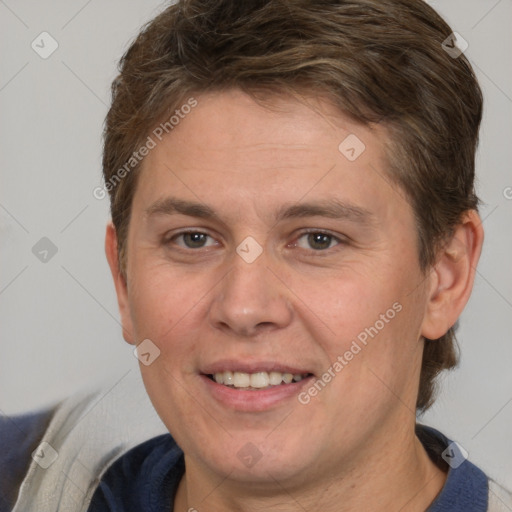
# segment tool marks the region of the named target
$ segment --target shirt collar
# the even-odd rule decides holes
[[[433,428],[417,424],[416,433],[430,457],[438,465],[448,467],[447,478],[442,490],[426,512],[486,512],[488,508],[488,480],[485,474],[467,459],[467,452],[461,447]]]

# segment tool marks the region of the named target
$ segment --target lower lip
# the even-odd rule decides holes
[[[307,377],[298,382],[293,382],[289,384],[283,384],[259,390],[249,390],[239,389],[222,385],[217,383],[205,375],[200,375],[201,378],[210,394],[219,402],[223,405],[236,410],[247,412],[258,412],[271,409],[292,398],[296,399],[302,388],[308,385],[313,376]]]

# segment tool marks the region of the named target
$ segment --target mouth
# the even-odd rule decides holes
[[[233,389],[238,389],[248,391],[258,391],[270,389],[299,382],[313,375],[310,373],[294,373],[275,371],[262,371],[250,373],[241,371],[233,371],[225,370],[206,375],[209,379],[218,384]]]
[[[251,413],[275,410],[287,404],[293,404],[298,395],[304,387],[308,386],[314,377],[307,367],[302,365],[281,363],[276,361],[263,360],[257,361],[248,357],[241,358],[220,360],[202,367],[199,374],[204,385],[201,389],[225,409]]]

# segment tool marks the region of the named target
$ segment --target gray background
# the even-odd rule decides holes
[[[138,371],[138,362],[121,336],[114,290],[103,251],[104,226],[108,220],[108,201],[93,198],[93,189],[101,184],[101,130],[110,96],[110,84],[116,73],[116,62],[143,23],[159,12],[162,3],[154,1],[89,0],[44,2],[0,0],[0,114],[1,174],[0,203],[0,413],[13,414],[44,406],[85,387],[116,382]],[[430,2],[469,43],[466,53],[475,68],[485,95],[485,110],[478,161],[478,192],[484,202],[481,212],[487,237],[472,297],[462,317],[459,338],[462,351],[461,368],[443,378],[443,389],[436,404],[421,421],[436,427],[458,441],[484,470],[512,489],[512,371],[512,271],[512,174],[510,170],[512,147],[512,0],[439,0]],[[42,59],[30,45],[43,30],[49,32],[60,46],[48,59]],[[59,251],[45,263],[39,260],[31,250],[42,237],[48,237]]]

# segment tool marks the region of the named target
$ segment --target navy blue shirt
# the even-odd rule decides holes
[[[129,512],[133,511],[156,512],[172,512],[175,495],[180,481],[184,474],[185,469],[183,453],[169,433],[149,440],[135,447],[115,461],[102,478],[93,496],[88,512]],[[448,449],[448,456],[457,462],[448,470],[447,480],[441,492],[426,512],[486,512],[488,507],[488,480],[485,474],[468,460],[459,459],[462,456],[457,447],[451,445],[451,441],[434,429],[418,425],[416,431],[427,452],[434,462],[440,466],[447,465],[441,454]]]

